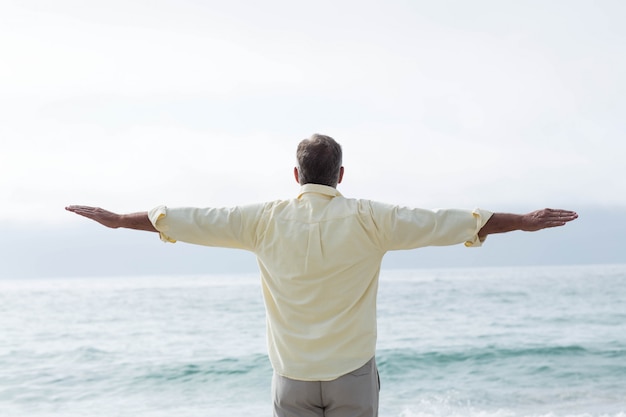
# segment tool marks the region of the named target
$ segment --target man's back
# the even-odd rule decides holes
[[[361,366],[374,356],[376,333],[376,311],[375,307],[378,273],[384,251],[378,242],[376,228],[366,202],[342,198],[335,188],[307,183],[297,199],[276,203],[260,226],[260,240],[255,250],[263,278],[263,290],[268,316],[268,343],[272,362],[278,365],[276,371],[281,375],[302,380],[330,380]]]

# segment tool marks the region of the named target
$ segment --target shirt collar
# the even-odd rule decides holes
[[[299,195],[298,196],[299,200],[304,194],[309,193],[313,193],[325,195],[331,197],[335,197],[342,196],[340,192],[335,188],[329,186],[318,184],[314,184],[310,183],[301,186]]]

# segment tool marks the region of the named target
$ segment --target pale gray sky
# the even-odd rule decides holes
[[[344,146],[346,175],[340,190],[346,195],[428,207],[519,207],[526,210],[550,205],[574,209],[581,205],[626,206],[625,158],[626,106],[626,3],[621,1],[362,1],[263,1],[113,0],[98,2],[75,0],[4,0],[0,6],[0,181],[0,222],[57,225],[81,221],[62,209],[66,204],[92,204],[122,211],[146,210],[157,204],[180,205],[227,205],[294,196],[298,189],[291,175],[297,141],[315,132],[332,135]]]

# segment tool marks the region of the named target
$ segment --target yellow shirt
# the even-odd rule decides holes
[[[228,208],[167,208],[161,205],[149,211],[149,217],[164,241],[174,242],[178,240],[201,245],[246,249],[256,254],[261,273],[263,292],[267,315],[267,339],[270,360],[277,373],[292,379],[314,381],[331,380],[359,368],[374,356],[376,343],[376,299],[381,260],[387,251],[438,245],[451,245],[465,242],[466,246],[481,246],[477,233],[492,214],[483,210],[430,210],[402,207],[366,200],[344,198],[334,187],[306,183],[296,199],[286,200]]]

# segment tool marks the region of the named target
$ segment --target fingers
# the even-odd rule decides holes
[[[578,214],[577,213],[573,211],[557,209],[558,210],[551,209],[547,209],[550,210],[551,216],[551,218],[564,224],[577,218],[578,218]]]
[[[85,206],[77,205],[66,206],[66,210],[88,218],[96,220],[101,222],[107,219],[112,213],[108,211],[98,207]]]
[[[558,209],[545,209],[543,210],[539,210],[537,214],[537,218],[538,222],[536,226],[540,229],[547,228],[563,226],[569,222],[574,220],[578,218],[578,214],[574,211]]]
[[[523,220],[523,225],[520,230],[531,231],[536,231],[544,229],[563,226],[569,222],[574,220],[579,216],[576,212],[568,210],[546,208],[529,213],[521,217],[525,220]]]
[[[74,212],[75,211],[87,211],[96,209],[95,207],[79,205],[71,205],[64,208],[66,209],[66,210]]]
[[[66,210],[86,217],[90,217],[96,214],[100,211],[102,211],[103,210],[95,207],[76,205],[72,205],[70,206],[65,207]]]
[[[66,206],[65,208],[67,211],[76,212],[91,209],[93,209],[93,207],[77,205],[69,205],[71,206]]]
[[[560,209],[552,209],[548,208],[544,210],[546,211],[557,215],[566,216],[576,216],[577,214],[576,212],[568,210]]]
[[[120,227],[119,222],[120,215],[103,209],[98,207],[85,206],[79,205],[73,205],[65,207],[66,210],[87,218],[95,221],[107,227],[114,228]]]

